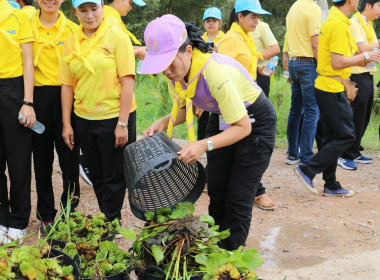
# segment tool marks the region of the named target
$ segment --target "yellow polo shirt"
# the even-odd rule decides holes
[[[256,50],[260,53],[261,53],[268,48],[274,45],[278,45],[278,42],[274,36],[268,24],[260,20],[255,30],[252,34],[256,48]],[[268,60],[263,60],[265,61],[259,61],[258,64],[258,68],[262,66],[267,64]]]
[[[217,44],[218,49],[218,53],[224,54],[229,56],[235,59],[240,62],[249,73],[251,69],[252,59],[258,59],[257,57],[253,57],[251,50],[242,37],[236,32],[229,30],[226,34]],[[254,75],[253,79],[256,80],[257,75]]]
[[[219,40],[225,36],[225,33],[223,31],[219,31],[218,35],[215,38],[212,42],[217,43]],[[202,36],[203,40],[207,42],[210,42],[210,39],[209,39],[206,31]]]
[[[356,17],[352,17],[350,20],[351,24],[349,27],[350,31],[352,35],[355,39],[356,44],[363,43],[367,44],[368,45],[374,44],[378,42],[375,31],[374,33],[375,35],[371,43],[368,39],[364,29],[359,21]],[[353,66],[351,69],[352,74],[360,74],[369,71],[365,68],[367,67]],[[377,72],[377,68],[375,68],[375,71],[369,73],[373,74],[372,75],[376,73]]]
[[[34,86],[58,86],[62,85],[57,81],[59,67],[60,55],[63,49],[64,41],[78,29],[77,25],[65,17],[65,15],[59,10],[59,18],[53,26],[49,27],[45,27],[41,22],[39,17],[40,15],[40,10],[37,11],[32,19],[32,29],[36,40],[33,46],[33,52],[34,62],[36,63],[34,73]],[[48,45],[52,43],[54,46]]]
[[[350,67],[334,70],[331,65],[331,53],[339,54],[348,57],[352,56],[349,37],[350,35],[349,27],[350,23],[349,19],[335,7],[332,7],[327,18],[323,23],[319,37],[318,56],[317,68],[318,76],[315,82],[315,87],[326,92],[341,92],[345,90],[343,84],[328,76],[339,76],[344,79],[348,79],[351,74]]]
[[[117,24],[114,20],[112,23],[113,23],[113,26],[118,27],[118,22],[119,24],[120,22],[120,28],[128,35],[130,35],[126,32],[126,28],[124,24],[118,11],[116,10],[112,7],[108,5],[104,5],[103,17],[108,17],[117,19]],[[135,98],[135,94],[133,93],[131,109],[130,110],[131,114],[133,112],[137,109],[136,99]]]
[[[0,51],[1,55],[0,64],[0,78],[11,78],[18,77],[23,75],[23,68],[22,61],[21,44],[34,41],[34,38],[28,17],[18,9],[13,9],[13,10],[9,17],[0,23],[0,27],[4,32],[0,33]]]
[[[21,11],[27,15],[29,17],[27,18],[31,18],[35,15],[36,11],[36,8],[33,6],[23,6],[25,7],[21,8]]]
[[[63,49],[59,72],[59,81],[63,84],[68,85],[72,85],[74,90],[74,111],[76,115],[82,118],[90,120],[99,120],[115,118],[119,116],[121,88],[120,77],[130,75],[135,76],[135,61],[133,49],[130,39],[124,32],[112,26],[105,18],[94,34],[89,39],[83,32],[82,26],[71,36],[66,39]]]
[[[289,11],[286,17],[286,24],[288,36],[289,52],[289,57],[315,57],[312,49],[310,36],[319,35],[322,17],[322,13],[319,6],[315,4],[313,0],[297,0],[292,6]]]

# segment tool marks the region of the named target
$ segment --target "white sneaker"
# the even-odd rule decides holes
[[[21,229],[9,228],[8,231],[7,238],[5,242],[4,241],[4,245],[8,244],[16,240],[17,240],[19,245],[22,244],[23,240],[23,239],[26,235],[27,232],[26,229],[22,230]]]
[[[3,242],[5,242],[7,238],[8,228],[4,226],[0,225],[0,245],[3,244],[5,243]]]

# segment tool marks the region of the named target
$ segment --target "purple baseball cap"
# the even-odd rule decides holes
[[[185,41],[187,37],[187,33],[185,25],[179,18],[171,14],[167,14],[150,22],[146,28],[144,34],[144,39],[147,49],[147,53],[141,65],[141,73],[146,74],[156,74],[162,72],[170,66],[178,52],[179,49]]]

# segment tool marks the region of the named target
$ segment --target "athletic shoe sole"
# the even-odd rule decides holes
[[[80,169],[80,174],[81,176],[86,182],[87,183],[92,186],[93,185],[91,181],[87,176],[82,166],[83,165],[79,165]]]
[[[352,168],[345,165],[339,160],[338,161],[338,165],[342,167],[343,169],[350,170],[357,170],[357,168]]]
[[[354,196],[355,193],[354,192],[349,190],[347,194],[329,194],[323,193],[323,196],[328,197],[341,197],[348,198]]]
[[[309,186],[309,185],[304,179],[301,174],[296,170],[298,169],[294,169],[294,171],[296,175],[301,181],[303,184],[307,189],[308,190],[313,193],[316,194],[318,194],[318,191],[315,189]]]
[[[285,164],[292,165],[299,163],[299,158],[298,160],[294,160],[286,159],[285,162]]]
[[[372,162],[372,160],[357,160],[355,159],[354,161],[355,163],[368,164]]]

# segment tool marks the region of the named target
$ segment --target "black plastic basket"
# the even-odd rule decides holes
[[[75,280],[80,280],[80,268],[81,266],[80,261],[80,257],[77,255],[72,258],[70,256],[63,252],[52,248],[49,255],[51,257],[57,258],[61,258],[63,262],[64,263],[69,266],[70,264],[73,268],[73,273]]]
[[[130,279],[129,272],[130,274],[130,269],[125,269],[125,270],[113,275],[105,276],[104,276],[101,278],[97,278],[95,279],[99,280],[98,279],[116,280],[128,280]],[[80,280],[91,280],[96,278],[85,278],[80,278]]]
[[[138,280],[164,280],[166,279],[166,275],[164,271],[159,267],[155,266],[147,266],[144,271],[137,267],[135,269],[135,273],[137,277]],[[195,274],[197,275],[193,275],[189,278],[192,280],[202,280],[203,278],[203,274]],[[171,280],[170,276],[168,279]]]
[[[141,220],[145,220],[144,215],[145,211],[155,211],[162,207],[167,207],[174,208],[177,203],[184,201],[196,202],[202,193],[206,183],[206,175],[203,165],[199,162],[188,164],[179,161],[177,152],[182,148],[176,144],[163,133],[157,133],[152,137],[144,138],[127,146],[124,152],[125,162],[125,175],[130,205],[132,211],[135,216]]]

